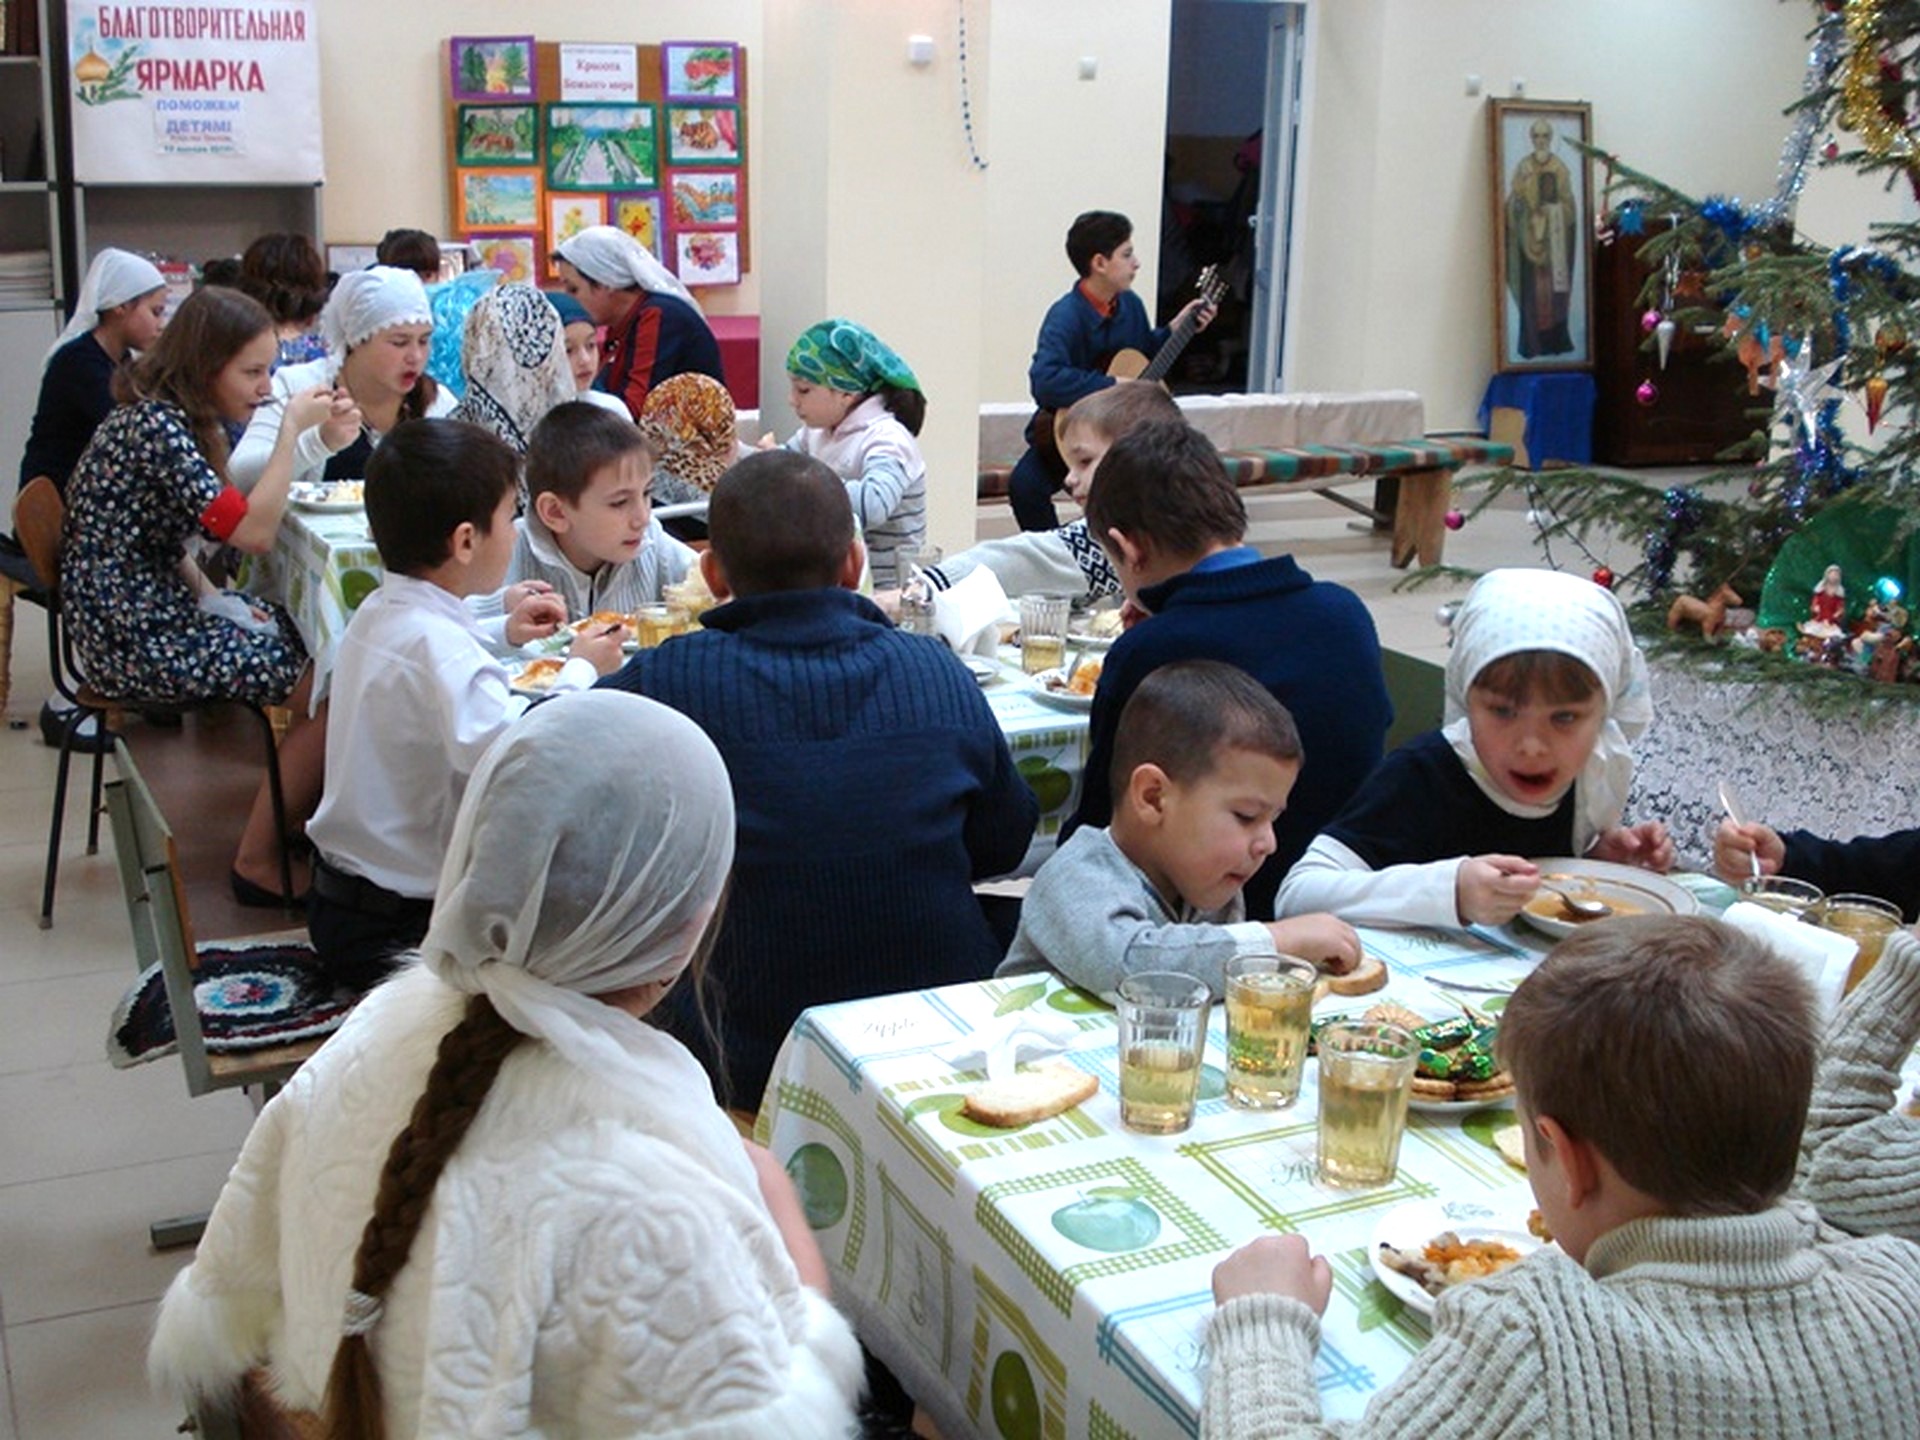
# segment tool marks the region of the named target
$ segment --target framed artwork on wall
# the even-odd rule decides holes
[[[607,198],[603,194],[549,194],[547,198],[547,243],[550,252],[588,227],[607,223]]]
[[[676,231],[673,236],[676,261],[674,268],[679,278],[688,286],[708,286],[737,284],[741,275],[738,231]]]
[[[1592,368],[1592,182],[1590,157],[1580,146],[1590,142],[1591,108],[1586,102],[1496,99],[1489,101],[1489,140],[1493,187],[1493,280],[1497,371]]]
[[[536,91],[535,37],[530,36],[486,37],[452,36],[449,42],[450,93],[455,101],[483,102],[533,99]]]
[[[662,250],[665,235],[662,195],[657,191],[613,194],[609,199],[609,213],[607,222],[625,231],[645,246],[665,264],[671,260]]]
[[[674,165],[738,165],[742,158],[738,107],[732,106],[674,106],[667,108],[668,162]]]
[[[738,225],[740,213],[740,172],[736,170],[717,170],[709,171],[677,170],[670,175],[670,184],[672,223],[676,229],[699,229],[733,227]]]
[[[489,269],[499,272],[501,283],[537,283],[537,237],[532,234],[478,236],[470,243],[477,257],[475,269]]]
[[[733,101],[739,98],[739,46],[727,42],[669,41],[661,45],[663,97],[670,102],[679,100]]]
[[[337,275],[343,275],[353,271],[370,267],[376,263],[377,246],[373,244],[346,243],[342,244],[328,244],[325,248],[326,263],[328,270]]]
[[[658,184],[659,166],[654,107],[647,105],[593,105],[551,104],[546,107],[546,176],[549,189],[598,191],[652,188]]]
[[[540,174],[534,169],[462,169],[456,171],[456,191],[458,198],[458,228],[467,232],[533,232],[542,224]]]
[[[535,105],[482,105],[462,104],[457,107],[456,130],[456,164],[461,167],[484,166],[530,166],[539,164],[539,114]]]

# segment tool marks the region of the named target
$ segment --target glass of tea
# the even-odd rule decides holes
[[[1267,1110],[1289,1108],[1298,1098],[1306,1053],[1314,987],[1319,973],[1304,959],[1272,953],[1237,956],[1226,965],[1226,1094],[1230,1103],[1241,1108]]]
[[[1887,937],[1900,928],[1903,918],[1899,907],[1881,898],[1860,894],[1842,894],[1829,897],[1808,918],[1821,928],[1847,936],[1857,944],[1857,954],[1848,975],[1843,993],[1848,993],[1861,983],[1878,963]]]
[[[1175,972],[1140,972],[1126,978],[1117,989],[1121,1121],[1126,1128],[1148,1134],[1170,1134],[1186,1130],[1192,1123],[1202,1066],[1211,991],[1193,976]]]
[[[677,633],[673,611],[667,604],[645,604],[636,611],[639,648],[653,649]]]
[[[1804,918],[1826,898],[1819,888],[1806,881],[1780,875],[1759,876],[1744,882],[1739,887],[1740,898],[1768,909],[1795,918]]]
[[[1070,602],[1066,596],[1026,595],[1020,598],[1019,610],[1023,672],[1030,675],[1064,667]]]
[[[1322,1183],[1339,1188],[1366,1188],[1388,1184],[1395,1176],[1419,1048],[1411,1033],[1400,1026],[1352,1021],[1327,1026],[1318,1037],[1319,1072],[1318,1177]]]

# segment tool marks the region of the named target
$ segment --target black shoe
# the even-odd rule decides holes
[[[249,880],[237,871],[230,871],[230,885],[233,896],[237,903],[245,907],[282,909],[296,911],[304,909],[306,896],[302,895],[289,898]]]
[[[114,736],[104,728],[100,714],[94,713],[83,720],[74,733],[70,747],[72,751],[86,754],[111,752]],[[68,722],[73,713],[73,707],[47,700],[40,711],[40,728],[44,742],[50,747],[57,749],[61,746]]]

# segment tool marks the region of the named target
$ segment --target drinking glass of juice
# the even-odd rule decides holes
[[[1282,1109],[1293,1105],[1298,1098],[1307,1046],[1313,994],[1318,972],[1307,960],[1269,952],[1235,957],[1226,966],[1227,1099],[1236,1107],[1259,1110]]]
[[[1327,1026],[1318,1038],[1319,1069],[1318,1176],[1322,1183],[1339,1188],[1366,1188],[1388,1184],[1395,1176],[1419,1048],[1411,1033],[1399,1026],[1352,1021]]]
[[[1128,1128],[1146,1134],[1170,1134],[1186,1130],[1192,1123],[1203,1059],[1207,1020],[1211,997],[1208,987],[1193,976],[1175,972],[1140,972],[1125,979],[1118,988],[1119,1061],[1122,1123]]]

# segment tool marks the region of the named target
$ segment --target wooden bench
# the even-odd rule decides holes
[[[1222,451],[1221,458],[1237,487],[1271,493],[1311,491],[1392,527],[1391,565],[1405,569],[1416,557],[1423,566],[1439,563],[1444,553],[1445,525],[1453,474],[1466,464],[1507,465],[1513,458],[1512,446],[1475,437],[1427,436],[1399,442],[1366,444],[1315,444],[1292,447]],[[976,497],[982,504],[1005,500],[1012,467],[1012,462],[981,466]],[[1337,487],[1378,481],[1374,507],[1334,493]]]

